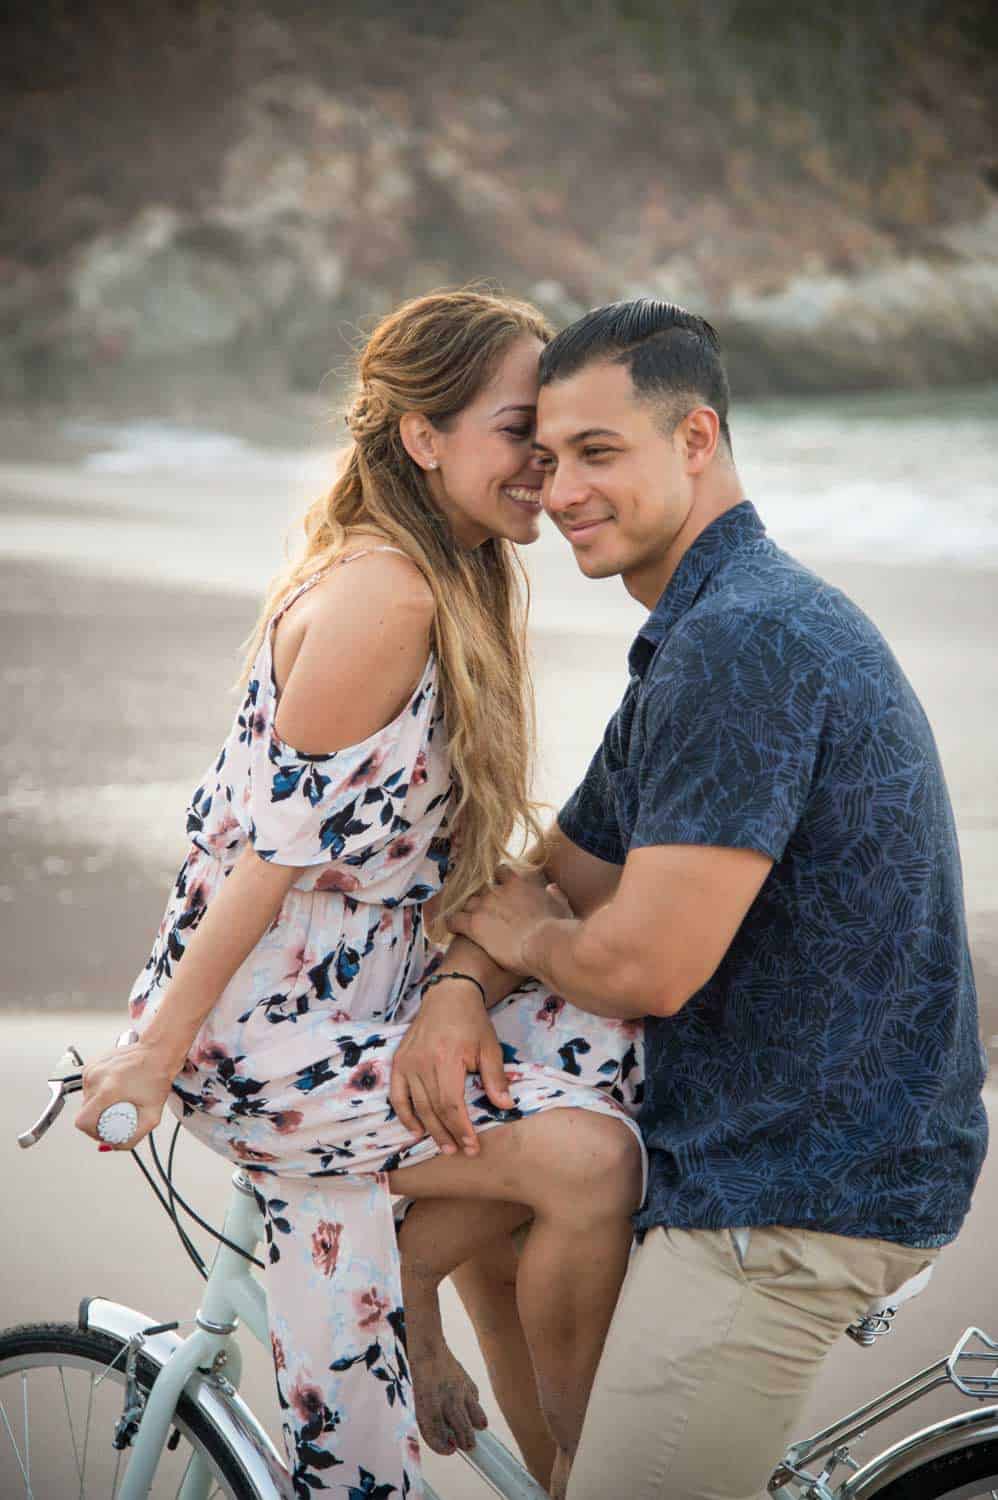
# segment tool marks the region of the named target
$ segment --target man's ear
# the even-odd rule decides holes
[[[711,406],[697,406],[686,414],[678,426],[677,435],[681,443],[688,474],[701,474],[713,458],[720,438],[720,420],[717,413]]]
[[[421,413],[411,411],[403,414],[399,424],[400,437],[407,452],[416,464],[425,470],[431,470],[439,467],[438,442],[438,435],[426,416]]]

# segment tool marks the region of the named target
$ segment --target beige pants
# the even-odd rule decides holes
[[[795,1430],[826,1354],[846,1328],[878,1297],[888,1295],[932,1261],[937,1252],[817,1232],[776,1227],[741,1231],[651,1230],[634,1253],[599,1367],[568,1492],[568,1500],[743,1500],[760,1495],[789,1442],[806,1434]]]

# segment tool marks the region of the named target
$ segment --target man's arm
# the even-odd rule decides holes
[[[626,1017],[673,1015],[713,975],[775,861],[781,859],[811,794],[833,695],[824,647],[777,610],[756,614],[694,618],[671,638],[669,651],[646,682],[630,724],[627,849],[621,885],[611,900],[580,921],[560,894],[529,879],[513,879],[472,899],[450,926],[480,943],[504,967],[536,975],[593,1014]],[[612,830],[600,825],[600,758],[568,808],[567,828],[593,840],[591,847],[612,849]],[[606,775],[604,788],[615,800],[613,776]]]
[[[497,1108],[513,1107],[503,1067],[501,1047],[475,988],[465,980],[445,980],[426,991],[419,1013],[400,1044],[393,1063],[390,1090],[391,1102],[401,1122],[415,1133],[429,1132],[447,1155],[460,1148],[472,1156],[478,1153],[477,1137],[465,1104],[465,1081],[468,1073],[479,1073],[487,1096]],[[555,881],[567,894],[574,911],[585,917],[611,898],[620,880],[621,867],[597,858],[577,846],[555,825],[546,833],[543,850],[532,851],[531,862],[544,861],[545,879]],[[442,972],[457,971],[478,980],[486,994],[486,1010],[497,1004],[522,982],[522,976],[502,967],[468,937],[457,935],[447,950]]]
[[[450,925],[488,950],[496,961],[511,969],[535,975],[588,1013],[625,1019],[674,1015],[713,975],[760,890],[774,860],[752,849],[689,845],[663,845],[631,850],[616,894],[583,920],[573,914],[561,893],[530,877],[509,876],[494,890],[473,898]]]

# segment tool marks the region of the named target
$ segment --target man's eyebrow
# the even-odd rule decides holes
[[[621,439],[623,435],[615,430],[595,427],[586,429],[574,434],[565,440],[568,445],[578,445],[594,437],[608,437]],[[532,444],[535,448],[547,446],[536,441]]]
[[[535,404],[515,404],[511,405],[502,406],[492,413],[493,418],[508,412],[517,412],[529,414],[534,414],[536,410]]]

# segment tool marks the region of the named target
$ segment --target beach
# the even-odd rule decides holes
[[[0,796],[0,1093],[5,1160],[20,1227],[0,1300],[0,1323],[45,1316],[73,1318],[78,1296],[98,1292],[132,1301],[157,1317],[189,1316],[197,1287],[155,1204],[123,1161],[98,1156],[63,1120],[37,1152],[18,1154],[12,1140],[44,1103],[44,1069],[69,1040],[90,1056],[111,1042],[124,1021],[126,996],[148,953],[174,873],[184,854],[186,800],[213,760],[234,713],[240,654],[288,523],[328,478],[332,461],[320,446],[263,445],[213,432],[138,425],[125,429],[18,427],[0,447],[0,604],[6,713]],[[889,536],[866,474],[857,493],[851,471],[831,488],[827,436],[835,424],[826,408],[789,420],[783,407],[749,415],[744,425],[751,492],[775,537],[857,601],[879,625],[918,691],[937,738],[958,824],[983,1035],[998,1050],[998,695],[993,691],[998,529],[989,487],[998,441],[980,420],[962,449],[960,495],[927,534],[923,521],[944,503],[945,477],[913,478],[911,507],[904,510],[904,472],[920,477],[947,434],[945,410],[933,432],[916,400],[907,423],[886,409],[879,436],[856,441],[890,445]],[[614,581],[591,585],[579,577],[565,545],[548,528],[529,558],[534,600],[532,637],[539,716],[538,796],[556,807],[577,782],[625,685],[627,647],[644,614]],[[998,1324],[990,1243],[998,1180],[989,1162],[970,1226],[898,1338],[869,1356],[842,1342],[808,1414],[814,1424],[947,1350],[967,1323]],[[216,1221],[225,1195],[226,1166],[191,1143],[184,1148],[181,1181]],[[431,1478],[453,1500],[476,1500],[487,1491],[465,1468],[430,1459]],[[483,1379],[466,1321],[448,1290],[447,1327],[460,1357]],[[270,1374],[255,1350],[249,1373],[251,1399],[269,1419]],[[791,480],[798,470],[821,500],[795,510]],[[763,482],[772,456],[771,505]]]
[[[170,882],[184,854],[185,801],[213,759],[232,719],[241,651],[290,528],[336,469],[325,422],[310,408],[295,413],[245,414],[231,429],[148,421],[0,422],[0,571],[7,723],[1,748],[0,1009],[120,1009],[155,931]],[[749,408],[735,434],[749,489],[775,538],[856,600],[879,626],[918,691],[936,735],[960,835],[969,925],[986,1038],[998,1033],[998,698],[993,689],[998,589],[998,510],[991,481],[998,440],[986,397],[975,391],[965,398],[896,397]],[[578,781],[627,682],[626,651],[645,614],[616,580],[589,583],[578,574],[569,549],[546,521],[540,541],[524,553],[532,579],[531,616],[539,731],[537,795],[555,808]],[[943,472],[934,460],[951,432],[957,455]],[[852,452],[840,456],[833,439],[848,430]]]

